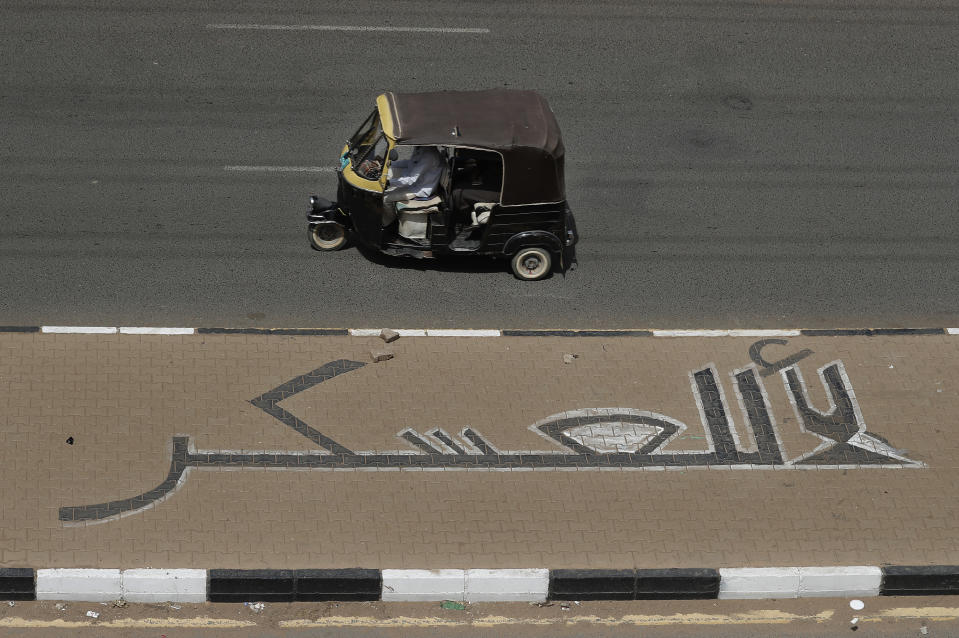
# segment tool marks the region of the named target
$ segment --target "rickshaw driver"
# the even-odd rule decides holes
[[[384,203],[393,209],[396,202],[431,198],[440,180],[444,166],[444,161],[437,148],[429,146],[416,146],[408,160],[396,160],[391,162],[388,173],[389,186],[384,197]]]

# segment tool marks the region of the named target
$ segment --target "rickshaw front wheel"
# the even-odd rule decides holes
[[[550,253],[545,249],[537,247],[530,247],[519,250],[513,257],[511,261],[511,265],[514,275],[521,280],[532,281],[541,279],[548,275],[551,269],[552,261]]]
[[[337,223],[330,222],[326,223],[317,224],[309,228],[309,232],[310,242],[313,249],[321,251],[333,251],[341,249],[347,243],[347,237],[346,228]]]

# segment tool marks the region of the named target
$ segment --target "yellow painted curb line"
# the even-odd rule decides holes
[[[62,619],[48,620],[35,620],[16,617],[8,617],[0,619],[0,628],[74,628],[89,627],[110,628],[238,628],[256,626],[256,622],[204,617],[184,619],[168,618],[119,619],[105,622],[85,621],[66,621]]]
[[[456,620],[434,617],[398,617],[383,619],[368,617],[355,617],[333,616],[310,620],[304,619],[279,622],[281,628],[357,627],[370,628],[425,627],[490,627],[506,625],[542,625],[591,624],[611,626],[709,625],[764,624],[785,624],[797,621],[814,621],[819,623],[828,621],[835,613],[830,609],[811,616],[794,614],[775,610],[763,610],[754,612],[724,615],[720,614],[629,615],[618,617],[576,616],[554,619],[523,619],[498,616],[488,616],[467,620]]]
[[[954,620],[959,618],[959,608],[937,607],[914,607],[910,608],[892,608],[861,616],[861,622],[877,622],[889,619],[923,619],[931,621],[939,621]]]

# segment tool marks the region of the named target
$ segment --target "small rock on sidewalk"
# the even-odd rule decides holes
[[[379,362],[388,360],[393,358],[394,354],[391,352],[380,350],[372,350],[370,353],[371,357],[374,362]]]

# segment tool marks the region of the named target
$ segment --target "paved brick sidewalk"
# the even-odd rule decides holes
[[[443,567],[685,567],[959,563],[954,531],[959,517],[959,337],[949,336],[791,338],[750,353],[756,338],[403,338],[387,347],[378,338],[239,335],[170,336],[3,334],[0,338],[0,566],[278,568],[311,567],[436,568]],[[372,347],[396,352],[393,360],[372,364]],[[795,367],[749,367],[753,360]],[[828,419],[811,410],[829,411],[831,398],[838,405]]]

